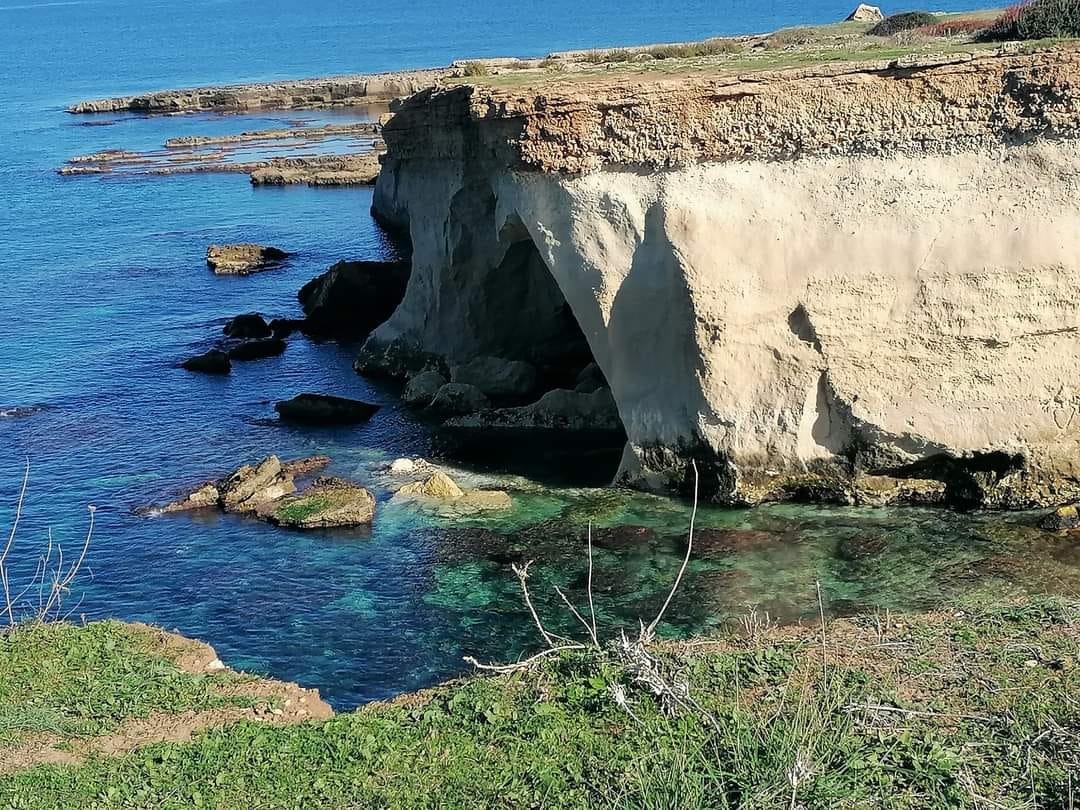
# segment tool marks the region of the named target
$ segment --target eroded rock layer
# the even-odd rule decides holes
[[[905,500],[1016,508],[1080,497],[1080,306],[1080,50],[1063,47],[1035,52],[958,57],[929,63],[849,65],[740,77],[549,85],[531,92],[466,88],[426,93],[412,99],[383,129],[389,150],[376,191],[376,212],[388,223],[410,228],[414,271],[403,303],[367,343],[358,366],[398,370],[419,367],[435,356],[454,364],[481,353],[531,360],[569,350],[566,306],[610,386],[629,440],[619,476],[644,486],[687,490],[695,459],[703,492],[717,501],[743,504],[796,496],[845,502]]]

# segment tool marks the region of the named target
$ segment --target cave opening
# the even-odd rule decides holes
[[[469,326],[479,337],[474,358],[451,366],[451,380],[469,377],[462,371],[489,358],[527,365],[535,370],[534,383],[515,390],[496,391],[494,384],[489,385],[490,411],[444,422],[439,432],[443,451],[454,457],[482,467],[523,475],[551,484],[566,486],[604,486],[614,481],[626,442],[626,434],[606,379],[571,306],[520,217],[510,216],[498,232],[495,259],[477,268],[474,251],[454,257],[453,270],[467,272],[480,305],[469,310],[476,321]]]

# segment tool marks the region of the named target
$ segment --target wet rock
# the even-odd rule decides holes
[[[304,285],[298,296],[306,317],[304,331],[311,335],[331,338],[361,340],[391,315],[403,298],[410,272],[410,264],[406,262],[343,262],[334,265],[326,272]]]
[[[861,536],[850,537],[840,540],[836,548],[836,554],[838,558],[851,562],[867,559],[878,555],[885,551],[888,545],[888,541],[886,537],[879,535],[859,535]]]
[[[853,481],[852,492],[852,500],[856,505],[879,506],[901,504],[930,506],[946,503],[947,493],[947,484],[941,480],[918,478],[898,478],[882,475],[857,475]]]
[[[446,379],[439,371],[429,370],[421,372],[410,379],[406,386],[402,395],[402,400],[408,405],[416,407],[426,407],[431,404],[439,390],[448,383]]]
[[[292,335],[295,331],[302,330],[304,323],[303,319],[280,318],[275,318],[269,322],[269,328],[273,336],[279,338],[284,339]]]
[[[289,256],[287,253],[275,247],[247,243],[226,245],[210,245],[207,251],[207,263],[217,275],[244,275],[271,268]]]
[[[223,332],[226,337],[237,339],[259,339],[273,336],[273,330],[263,317],[257,313],[246,313],[233,318],[223,327]]]
[[[209,508],[216,508],[219,504],[220,493],[216,483],[209,482],[195,490],[183,499],[170,503],[161,510],[165,513],[174,513]]]
[[[357,400],[328,395],[311,393],[303,393],[289,400],[279,402],[274,406],[283,421],[312,425],[333,425],[354,424],[366,421],[379,410],[379,406]]]
[[[447,475],[439,470],[423,481],[420,481],[405,485],[399,489],[397,494],[417,496],[447,501],[453,501],[465,496],[464,491]]]
[[[188,359],[181,364],[182,368],[189,371],[207,374],[228,374],[231,370],[230,355],[223,351],[215,349]]]
[[[869,22],[878,22],[884,19],[883,13],[879,7],[861,3],[846,17],[846,21]]]
[[[375,510],[375,499],[368,490],[352,482],[336,478],[320,478],[300,494],[283,498],[275,502],[270,509],[262,510],[264,518],[275,525],[302,530],[364,526],[372,522]]]
[[[422,459],[404,458],[397,458],[387,468],[388,473],[395,476],[412,475],[423,470],[428,468],[430,465]]]
[[[463,364],[451,367],[451,381],[475,386],[487,396],[494,398],[521,398],[527,396],[536,390],[539,380],[537,370],[528,362],[506,360],[498,357],[482,356]]]
[[[306,476],[313,472],[321,469],[328,465],[331,461],[330,457],[323,455],[317,455],[300,459],[284,462],[282,465],[283,472],[294,477],[298,478]]]
[[[238,469],[218,484],[221,508],[228,512],[255,512],[261,506],[291,494],[296,490],[292,475],[285,471],[277,455],[272,455],[255,465],[244,465]]]
[[[240,361],[251,361],[281,355],[287,347],[285,341],[277,337],[269,337],[260,339],[246,340],[230,347],[228,351],[228,356],[231,360]]]
[[[428,408],[431,412],[445,416],[456,416],[484,411],[490,408],[490,402],[481,390],[475,386],[462,383],[448,383],[439,389]]]
[[[1080,508],[1076,505],[1067,505],[1058,508],[1044,517],[1040,523],[1040,527],[1049,531],[1057,531],[1073,529],[1080,527]]]

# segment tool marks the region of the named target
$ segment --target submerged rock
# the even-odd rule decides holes
[[[366,421],[379,410],[379,406],[357,400],[322,394],[304,393],[286,401],[277,402],[275,409],[284,421],[313,425],[334,425],[353,424]]]
[[[286,349],[286,343],[283,339],[276,337],[246,340],[228,348],[228,355],[230,359],[240,361],[251,361],[281,355]]]
[[[229,354],[223,351],[215,349],[185,360],[181,365],[185,370],[208,374],[228,374],[231,370],[231,363]]]
[[[334,265],[326,272],[304,285],[297,295],[306,316],[304,330],[311,335],[343,339],[362,339],[391,315],[403,298],[410,272],[410,264],[406,262],[356,262],[342,261]]]
[[[858,561],[879,555],[888,548],[888,539],[881,535],[860,535],[854,537],[844,538],[837,544],[836,553],[837,557],[843,560],[851,562]]]
[[[480,389],[472,385],[461,383],[448,383],[439,389],[428,407],[431,412],[444,416],[456,416],[484,411],[490,408],[490,402]]]
[[[1076,505],[1067,505],[1058,508],[1044,517],[1040,523],[1041,528],[1051,531],[1057,531],[1074,529],[1080,527],[1080,508]]]
[[[427,370],[414,375],[408,382],[402,395],[402,400],[408,405],[416,407],[426,407],[430,405],[441,388],[448,383],[446,379],[439,371]]]
[[[271,337],[274,333],[271,327],[259,313],[247,313],[236,316],[227,322],[223,329],[223,333],[226,337],[238,339],[258,339]]]
[[[451,382],[475,386],[488,397],[497,398],[520,398],[528,396],[536,390],[539,379],[537,371],[531,364],[523,361],[502,359],[497,357],[483,356],[451,368]]]
[[[244,275],[271,268],[287,258],[289,254],[275,247],[264,246],[248,243],[225,245],[211,245],[207,250],[207,263],[217,275]]]
[[[270,522],[283,527],[298,529],[340,528],[362,526],[372,523],[375,510],[375,499],[368,490],[354,483],[339,478],[320,478],[300,494],[284,498],[274,503],[272,510],[264,510],[266,519]]]

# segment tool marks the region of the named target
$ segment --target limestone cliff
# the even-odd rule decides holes
[[[1063,46],[1028,53],[1008,52],[905,62],[839,65],[750,75],[552,83],[521,91],[467,87],[424,92],[410,100],[384,128],[388,151],[376,191],[376,214],[411,232],[414,269],[404,302],[366,344],[358,366],[403,372],[438,356],[454,362],[483,352],[543,361],[566,350],[567,305],[610,385],[629,439],[620,477],[650,487],[686,489],[689,458],[698,460],[704,492],[720,502],[751,503],[793,496],[855,501],[873,489],[881,503],[936,491],[893,479],[942,480],[952,502],[1014,508],[1080,497],[1080,109],[1080,50]]]

